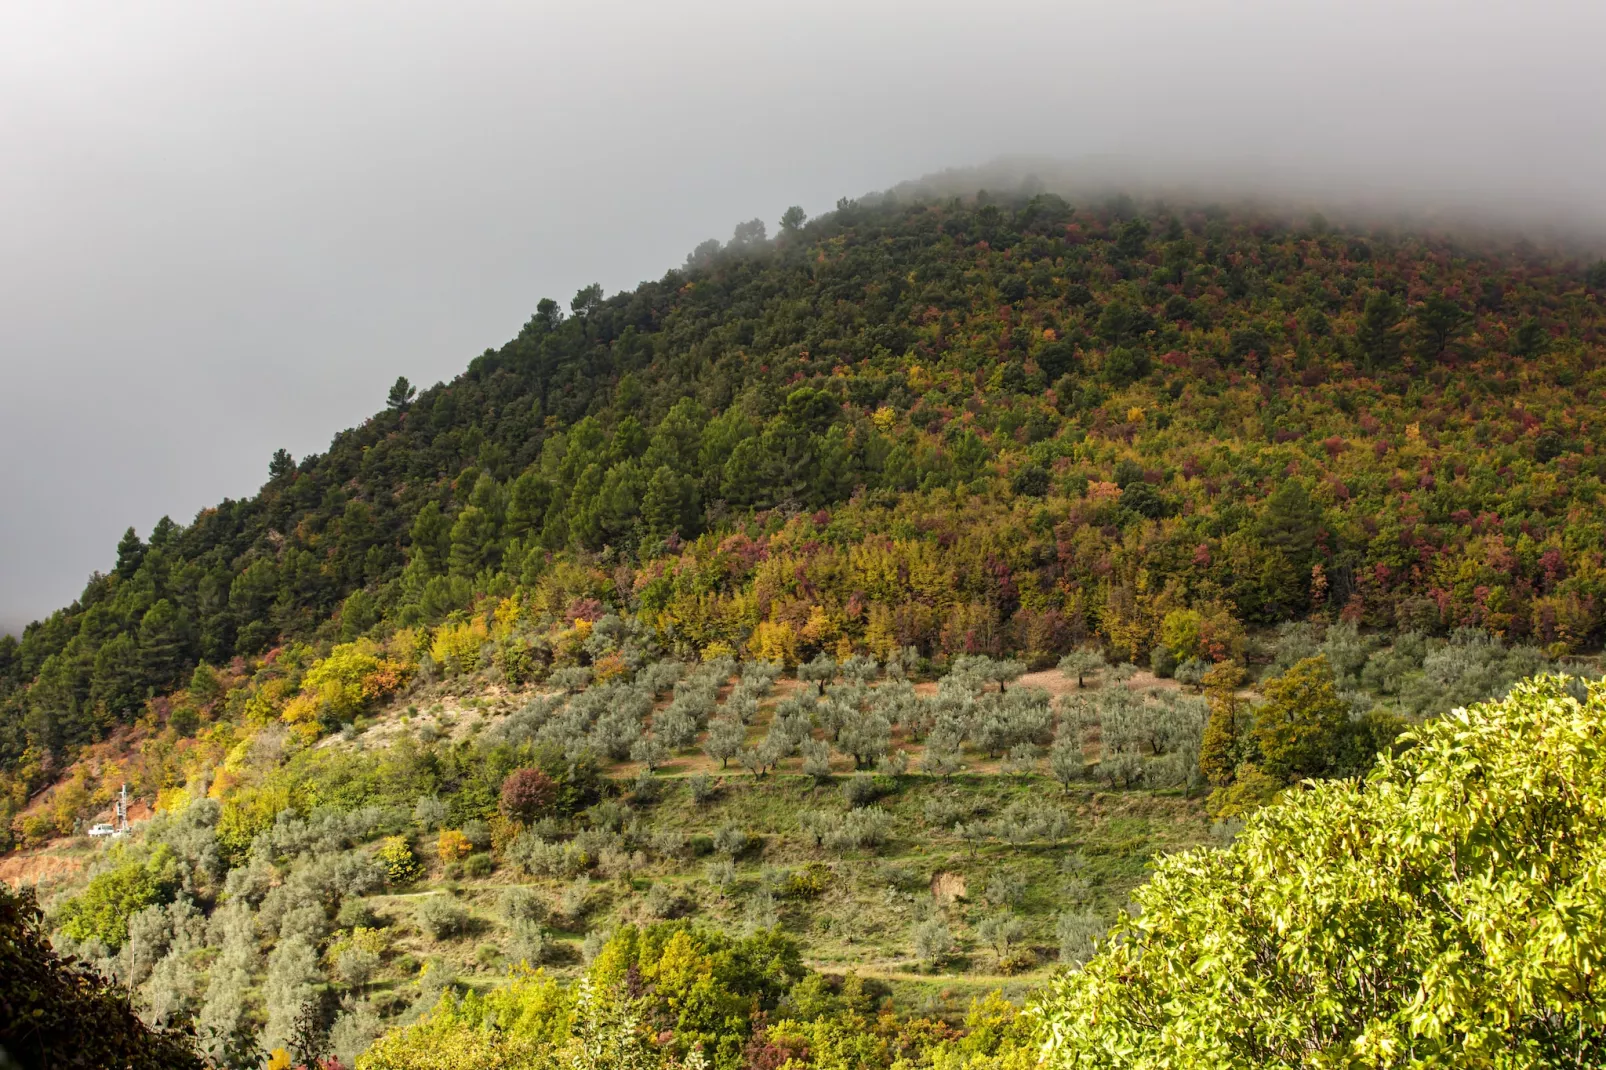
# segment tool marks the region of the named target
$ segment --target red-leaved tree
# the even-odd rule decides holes
[[[501,789],[500,808],[504,817],[525,823],[529,823],[553,806],[557,797],[557,784],[540,769],[524,768],[513,771],[504,779]]]

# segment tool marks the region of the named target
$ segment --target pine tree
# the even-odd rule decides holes
[[[270,460],[269,469],[269,478],[271,482],[277,482],[289,476],[295,471],[296,465],[294,458],[288,451],[281,448],[274,452]]]
[[[450,555],[452,524],[443,514],[439,502],[429,501],[418,511],[410,530],[410,560],[420,563],[428,576],[444,574],[447,559]]]
[[[115,717],[126,718],[142,708],[146,695],[145,677],[138,646],[132,636],[124,632],[106,642],[95,655],[93,674],[91,678],[90,702]]]
[[[139,633],[139,656],[146,683],[151,687],[164,689],[176,683],[191,655],[188,617],[165,598],[155,603],[145,614],[141,621]]]
[[[133,527],[128,527],[117,546],[117,561],[113,572],[122,579],[131,579],[142,563],[146,552],[146,546],[140,539]]]
[[[469,505],[460,512],[450,531],[449,570],[453,577],[471,580],[483,570],[494,566],[499,555],[498,533],[495,518],[488,512],[477,505]]]
[[[1441,358],[1472,322],[1472,317],[1456,302],[1443,294],[1430,295],[1414,317],[1422,353],[1429,358]]]
[[[677,474],[668,464],[658,466],[647,484],[641,507],[641,517],[644,534],[653,537],[663,537],[671,534],[690,535],[695,534],[697,507],[695,479]]]
[[[1362,320],[1356,332],[1356,340],[1370,368],[1374,370],[1388,370],[1398,363],[1402,344],[1402,340],[1398,329],[1402,315],[1399,301],[1387,292],[1377,291],[1368,298],[1363,309]]]
[[[417,390],[405,376],[399,376],[393,384],[387,395],[387,409],[398,412],[405,411],[417,395]]]
[[[530,535],[539,533],[543,525],[554,495],[553,484],[533,468],[526,471],[513,481],[510,492],[505,523],[505,534],[511,538],[525,538]]]

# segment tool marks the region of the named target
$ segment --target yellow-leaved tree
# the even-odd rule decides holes
[[[300,693],[287,704],[281,716],[303,735],[315,737],[321,729],[348,723],[405,684],[411,673],[412,666],[402,659],[390,656],[369,640],[360,639],[354,642],[336,646],[303,676]]]
[[[697,1049],[678,1059],[671,1048],[658,1046],[649,1037],[632,1002],[618,988],[600,984],[588,976],[567,990],[541,972],[520,971],[509,983],[485,994],[471,993],[460,998],[449,993],[417,1023],[384,1036],[357,1061],[357,1070],[703,1070],[708,1065]]]

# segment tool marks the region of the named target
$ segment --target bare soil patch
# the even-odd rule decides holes
[[[956,900],[964,898],[967,890],[965,877],[961,874],[952,872],[938,872],[932,878],[930,884],[930,892],[939,905],[948,906]]]
[[[59,840],[44,850],[10,855],[0,859],[0,880],[14,888],[19,888],[25,885],[49,885],[63,882],[75,876],[84,866],[84,859],[55,852],[54,848],[69,841]]]

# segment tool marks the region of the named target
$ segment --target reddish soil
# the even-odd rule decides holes
[[[48,847],[34,852],[12,854],[0,859],[0,880],[14,888],[19,888],[25,885],[49,885],[64,881],[75,875],[84,865],[84,859],[55,853],[58,848],[70,842],[67,838],[51,842]]]

